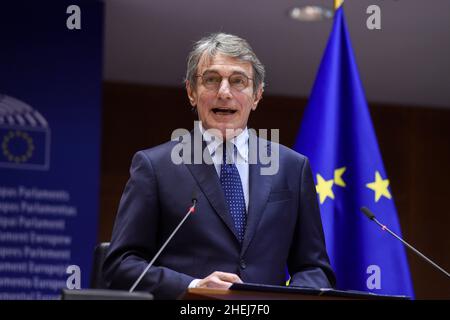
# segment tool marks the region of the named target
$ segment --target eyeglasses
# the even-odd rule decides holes
[[[223,78],[219,73],[215,72],[207,72],[202,75],[195,75],[202,79],[202,83],[207,89],[216,91],[220,88]],[[244,74],[236,73],[229,76],[228,80],[230,87],[236,90],[241,91],[248,87],[249,81],[254,79],[248,77]]]

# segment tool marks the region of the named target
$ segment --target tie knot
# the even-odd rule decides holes
[[[236,156],[237,149],[235,145],[233,143],[229,142],[224,142],[223,145],[223,164],[232,164],[235,162],[234,160]]]

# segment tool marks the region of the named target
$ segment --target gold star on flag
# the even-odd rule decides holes
[[[374,191],[375,193],[375,202],[378,202],[381,197],[381,196],[385,196],[386,198],[391,199],[392,198],[390,193],[388,189],[389,184],[389,180],[385,179],[383,180],[379,172],[377,171],[376,170],[375,177],[375,181],[371,183],[366,184],[366,187]]]
[[[320,174],[317,174],[316,177],[317,177],[317,181],[316,190],[320,197],[320,204],[323,204],[327,197],[334,199],[334,194],[332,190],[333,182],[334,184],[333,179],[329,180],[324,180]]]
[[[343,187],[347,186],[346,185],[342,178],[343,173],[346,171],[346,167],[342,167],[342,168],[335,169],[334,174],[334,183],[339,186]]]

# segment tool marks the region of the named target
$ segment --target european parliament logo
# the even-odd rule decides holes
[[[51,132],[47,120],[36,110],[24,102],[9,96],[0,94],[0,168],[43,170],[48,170],[50,159],[50,142]]]

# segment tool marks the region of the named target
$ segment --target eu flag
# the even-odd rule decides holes
[[[384,167],[353,53],[342,6],[335,11],[333,27],[302,122],[300,131],[293,149],[309,157],[314,175],[320,206],[328,253],[337,277],[337,289],[368,291],[379,294],[407,295],[413,297],[413,289],[405,249],[402,244],[387,233],[383,231],[360,212],[361,206],[366,206],[376,214],[378,219],[396,233],[401,234],[389,180]]]
[[[0,168],[30,169],[39,170],[47,170],[49,165],[49,150],[50,130],[46,128],[20,126],[15,126],[17,127],[0,125]]]

